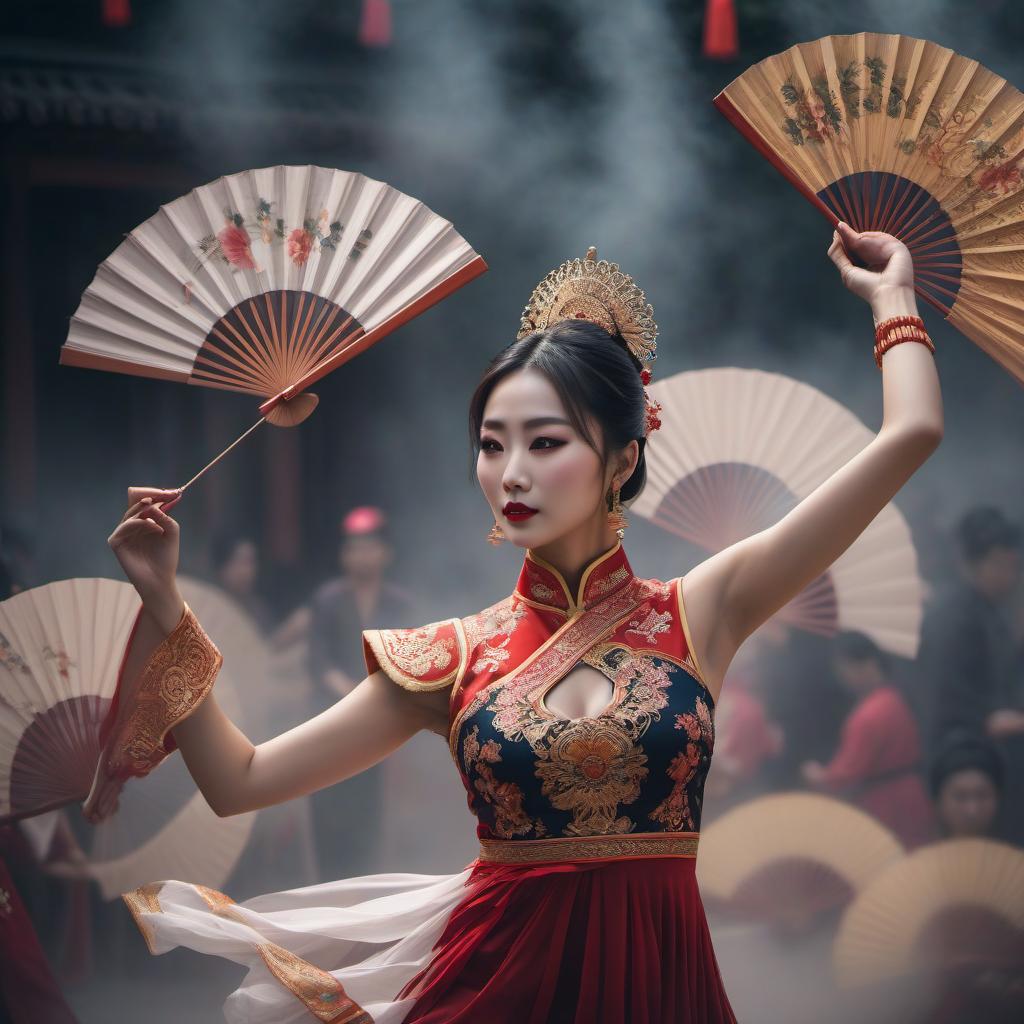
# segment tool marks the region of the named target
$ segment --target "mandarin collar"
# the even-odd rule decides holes
[[[621,544],[617,542],[614,547],[591,562],[582,575],[578,593],[573,595],[563,576],[556,568],[531,551],[527,552],[516,589],[516,594],[529,604],[571,615],[588,608],[626,586],[633,580],[634,576]]]

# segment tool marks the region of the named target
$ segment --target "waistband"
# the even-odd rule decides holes
[[[651,858],[696,858],[699,832],[658,832],[610,836],[563,837],[529,840],[480,840],[479,861],[512,864],[560,862],[568,861],[615,860]]]

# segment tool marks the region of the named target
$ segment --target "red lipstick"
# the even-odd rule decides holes
[[[518,502],[508,502],[503,508],[503,514],[510,522],[515,523],[524,522],[540,511]]]

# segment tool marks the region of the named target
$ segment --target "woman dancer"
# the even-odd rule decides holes
[[[657,328],[633,281],[591,253],[550,273],[530,298],[518,339],[491,363],[470,403],[479,482],[496,521],[490,534],[527,550],[512,596],[481,613],[415,629],[365,632],[368,675],[349,695],[317,717],[255,748],[222,712],[210,692],[220,658],[177,592],[178,524],[160,508],[175,492],[132,487],[126,513],[109,542],[144,602],[123,671],[105,754],[86,810],[98,818],[111,811],[121,780],[149,769],[176,744],[210,806],[221,816],[266,806],[342,781],[373,765],[422,728],[447,738],[479,826],[480,858],[454,876],[377,875],[235,902],[222,894],[182,882],[155,883],[125,896],[154,953],[182,944],[246,964],[250,973],[224,1007],[229,1020],[448,1023],[478,1021],[667,1024],[732,1021],[694,878],[703,788],[713,745],[713,708],[729,663],[743,640],[833,563],[934,450],[943,434],[942,405],[931,345],[916,314],[911,257],[898,239],[839,226],[828,252],[847,287],[870,303],[878,328],[874,353],[883,373],[884,419],[876,438],[778,523],[709,558],[682,578],[662,582],[634,577],[620,542],[624,506],[643,487],[645,440],[659,420],[644,391]],[[849,250],[874,269],[854,267]]]

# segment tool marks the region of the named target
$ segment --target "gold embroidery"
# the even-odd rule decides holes
[[[691,832],[672,834],[660,832],[606,837],[561,837],[538,840],[504,841],[480,840],[480,861],[504,863],[536,863],[609,858],[619,859],[653,857],[675,857],[692,858],[697,856],[699,834]]]
[[[404,673],[413,677],[418,677],[448,668],[452,661],[455,645],[453,637],[438,637],[439,626],[434,624],[417,629],[396,631],[382,631],[382,638],[391,658]]]
[[[144,776],[167,756],[163,743],[166,734],[194,711],[211,690],[223,660],[219,651],[203,630],[187,604],[180,622],[153,652],[142,673],[134,694],[120,693],[119,710],[127,716],[112,732],[105,763],[107,772],[115,777]]]
[[[464,769],[466,773],[475,772],[474,788],[495,811],[495,832],[499,837],[507,839],[533,831],[538,836],[543,836],[547,830],[540,820],[532,821],[523,809],[524,796],[519,786],[509,782],[500,782],[495,776],[491,765],[501,762],[501,745],[491,739],[481,745],[478,736],[478,728],[475,724],[464,740],[463,747]]]
[[[659,613],[652,607],[647,610],[646,616],[630,621],[629,626],[626,631],[627,634],[632,633],[644,638],[649,644],[655,644],[657,635],[670,631],[672,618],[671,613],[667,611]]]
[[[298,957],[276,944],[268,943],[255,946],[257,951],[274,977],[297,997],[317,1019],[325,1024],[373,1024],[373,1018],[349,997],[341,983],[331,974]]]
[[[532,743],[537,743],[549,726],[548,720],[539,718],[531,706],[533,698],[542,693],[603,636],[612,632],[647,596],[643,581],[635,581],[635,585],[624,588],[597,607],[570,621],[552,637],[550,646],[542,647],[536,656],[503,680],[494,694],[495,727],[511,741],[523,736]],[[462,713],[462,717],[481,706],[492,697],[490,686],[478,694]]]
[[[616,817],[617,806],[634,802],[640,794],[640,782],[648,775],[647,758],[629,735],[613,721],[598,719],[580,719],[566,722],[547,750],[538,751],[540,756],[535,773],[542,783],[542,791],[554,808],[571,812],[574,817],[563,831],[570,836],[607,835],[629,832],[634,823],[626,816]]]
[[[451,619],[412,629],[364,631],[363,638],[368,664],[373,665],[370,655],[392,680],[404,688],[416,691],[428,691],[441,689],[452,684],[464,670],[468,654],[462,622],[458,619]]]
[[[122,897],[137,926],[142,934],[150,953],[156,954],[153,931],[141,915],[148,913],[161,913],[162,909],[158,897],[164,882],[155,882],[135,889],[123,894]]]
[[[618,587],[630,577],[630,570],[625,566],[621,566],[605,577],[595,580],[592,585],[592,598],[597,598],[606,595]]]
[[[372,1017],[349,997],[340,981],[328,972],[300,958],[286,949],[274,943],[258,943],[253,946],[273,976],[305,1005],[314,1016],[325,1024],[373,1024]],[[225,894],[201,884],[193,887],[215,915],[246,924],[251,924],[238,910],[235,901]]]
[[[475,615],[463,620],[470,652],[479,654],[472,666],[472,672],[496,671],[510,656],[507,648],[516,629],[526,613],[511,597],[504,601]],[[504,638],[494,642],[499,636]]]
[[[549,603],[556,597],[556,591],[542,583],[537,581],[531,583],[530,589],[531,595],[535,599],[542,602]]]
[[[221,892],[199,884],[194,884],[194,888],[204,900],[215,915],[242,922],[247,924],[245,917],[234,910],[237,905],[232,898]]]

